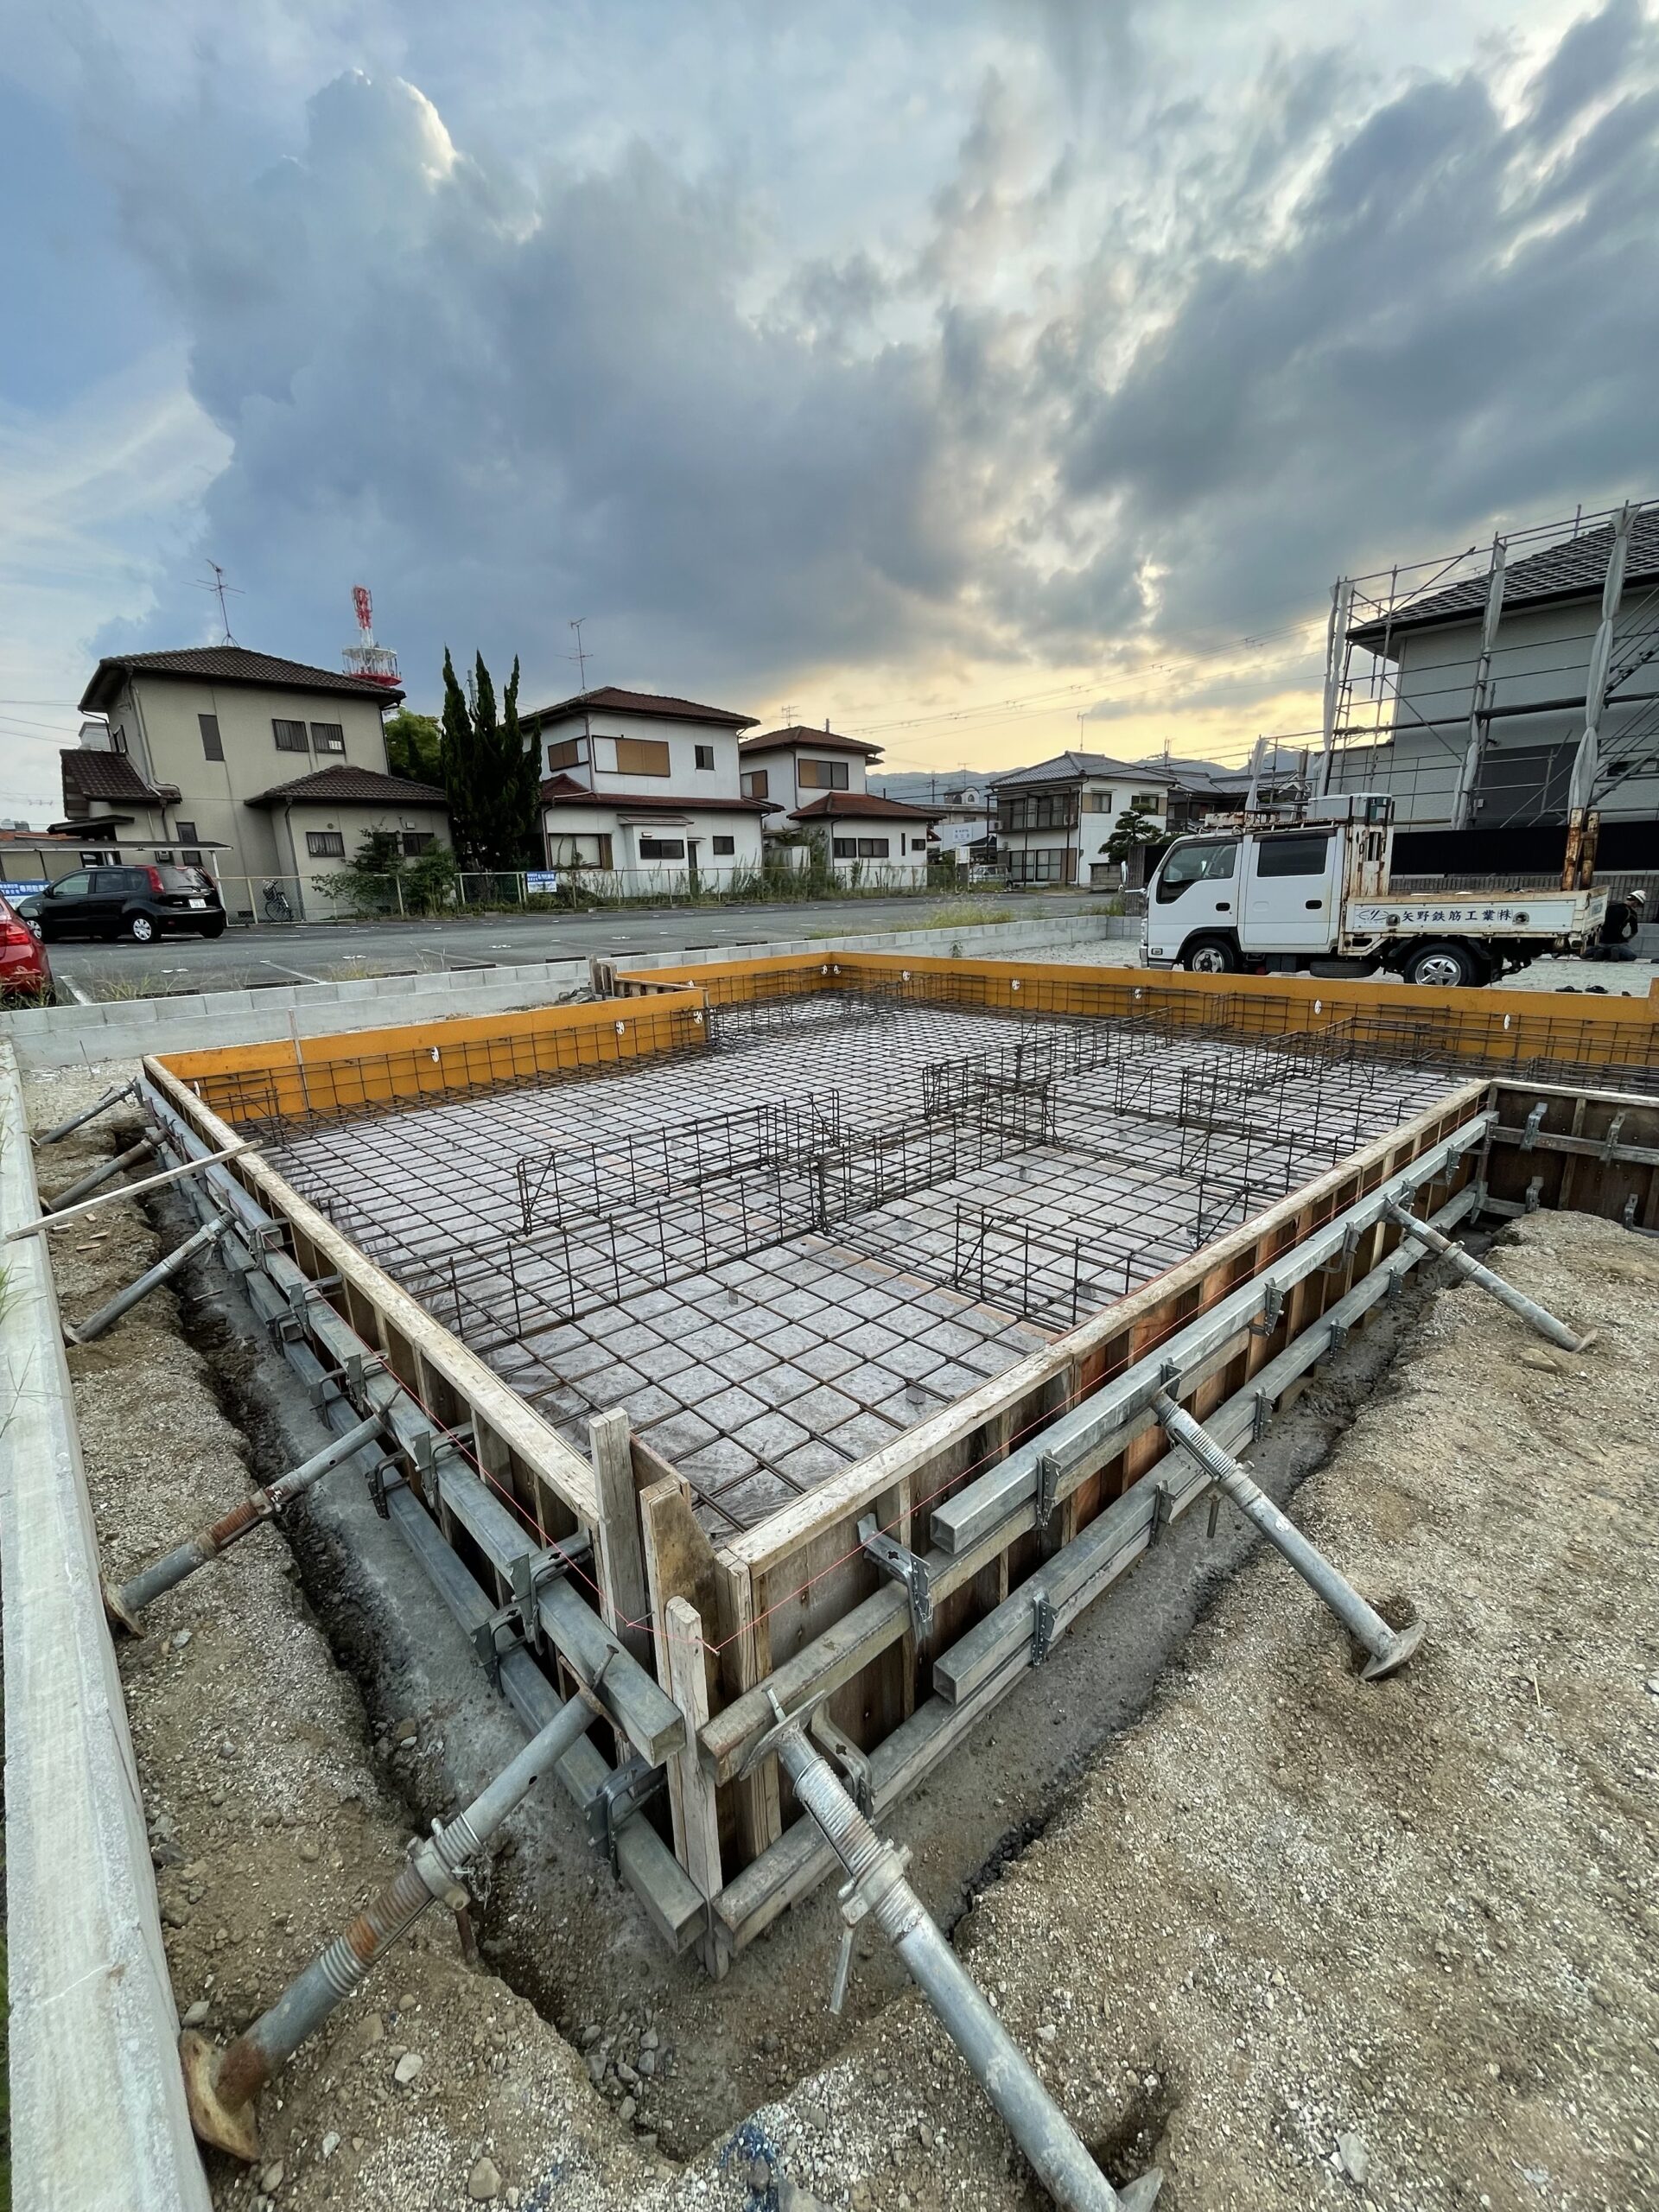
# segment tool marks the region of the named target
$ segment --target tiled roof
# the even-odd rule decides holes
[[[266,791],[247,803],[259,806],[277,802],[306,804],[359,803],[448,807],[445,791],[433,786],[339,762]]]
[[[797,749],[830,750],[856,753],[874,760],[880,758],[883,747],[868,742],[804,726],[792,726],[743,740],[739,749],[745,753],[765,750]]]
[[[796,810],[791,818],[798,822],[839,818],[913,819],[931,822],[941,818],[941,810],[923,808],[866,793],[831,792]]]
[[[999,791],[1014,786],[1068,782],[1088,777],[1100,777],[1142,784],[1168,785],[1176,779],[1166,772],[1103,755],[1070,750],[1051,760],[1005,775],[988,779],[992,789]]]
[[[520,715],[521,728],[538,730],[550,723],[585,710],[698,722],[738,729],[753,728],[757,719],[678,697],[603,686]]]
[[[71,786],[84,798],[130,800],[148,805],[162,804],[160,795],[143,779],[127,755],[86,747],[62,748],[60,757],[66,791]]]
[[[405,696],[400,689],[227,645],[132,654],[102,658],[79,702],[82,711],[99,709],[111,702],[119,688],[119,679],[129,673],[175,675],[217,683],[340,693],[386,704],[399,702]]]
[[[1611,524],[1582,532],[1508,565],[1503,583],[1504,610],[1529,602],[1601,594],[1613,537]],[[1369,645],[1389,634],[1432,624],[1472,619],[1484,611],[1491,573],[1486,570],[1402,607],[1386,621],[1380,619],[1356,626],[1347,633],[1351,640]],[[1659,575],[1659,504],[1639,512],[1632,528],[1625,574],[1626,587]]]
[[[562,773],[543,779],[539,789],[543,805],[581,804],[632,812],[733,812],[761,813],[777,809],[778,803],[761,799],[720,798],[702,796],[639,795],[633,792],[592,791]]]

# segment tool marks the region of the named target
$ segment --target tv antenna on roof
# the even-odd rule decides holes
[[[579,671],[579,694],[585,694],[587,690],[585,667],[587,656],[582,637],[583,626],[588,618],[573,618],[569,624],[575,636],[575,650],[574,653],[560,656],[568,659],[575,659]]]
[[[214,561],[208,559],[207,564],[213,573],[210,580],[195,580],[194,588],[208,590],[216,595],[220,613],[223,633],[222,643],[227,646],[236,643],[231,631],[226,602],[227,595],[244,595],[238,588],[229,586],[226,581],[226,571]]]

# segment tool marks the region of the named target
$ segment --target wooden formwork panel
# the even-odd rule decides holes
[[[936,1659],[997,1610],[1031,1573],[1120,1501],[1166,1447],[1148,1427],[1071,1484],[1046,1529],[1015,1518],[957,1558],[931,1556],[937,1599],[931,1633],[918,1642],[905,1593],[864,1554],[857,1524],[868,1514],[907,1548],[927,1554],[931,1514],[1059,1414],[1083,1402],[1495,1101],[1500,1125],[1486,1171],[1499,1198],[1626,1213],[1647,1228],[1659,1211],[1659,1103],[1536,1084],[1518,1071],[1529,1063],[1603,1056],[1646,1073],[1659,1055],[1659,998],[1597,1005],[1536,995],[1236,976],[1224,979],[897,955],[804,956],[640,974],[606,971],[618,995],[599,1003],[149,1062],[153,1081],[215,1148],[262,1111],[303,1118],[325,1087],[331,1112],[396,1106],[702,1046],[709,1008],[826,991],[874,991],[1034,1017],[1137,1017],[1249,1039],[1376,1023],[1406,1051],[1427,1045],[1472,1077],[1443,1101],[721,1548],[709,1541],[677,1472],[635,1438],[632,1465],[658,1679],[688,1713],[699,1751],[677,1758],[669,1780],[675,1844],[727,1927],[726,1943],[744,1942],[805,1881],[805,1846],[784,1841],[793,1807],[773,1761],[743,1777],[743,1758],[771,1718],[760,1686],[771,1682],[787,1707],[819,1694],[847,1737],[892,1768],[886,1787],[923,1773],[977,1716],[982,1698],[941,1717],[928,1694]],[[252,1153],[233,1164],[237,1177],[290,1227],[300,1266],[441,1421],[470,1426],[489,1478],[547,1538],[598,1527],[602,1509],[592,1469],[509,1388]],[[1381,1261],[1395,1234],[1379,1223],[1343,1259],[1297,1281],[1272,1330],[1249,1329],[1205,1367],[1187,1400],[1198,1417],[1230,1402]],[[435,1516],[458,1549],[468,1541],[435,1499]],[[710,1916],[709,1963],[722,1962]]]

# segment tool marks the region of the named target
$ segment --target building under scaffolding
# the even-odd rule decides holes
[[[1490,545],[1338,582],[1334,589],[1325,682],[1324,791],[1389,792],[1402,828],[1506,829],[1565,823],[1572,806],[1595,806],[1606,822],[1659,821],[1659,502],[1639,503],[1497,535]]]

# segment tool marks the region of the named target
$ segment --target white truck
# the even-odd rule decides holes
[[[1414,983],[1444,986],[1484,985],[1547,953],[1581,952],[1596,942],[1607,912],[1608,893],[1587,888],[1396,893],[1389,888],[1393,800],[1385,795],[1354,794],[1313,803],[1306,817],[1287,826],[1247,818],[1179,838],[1166,849],[1148,884],[1141,950],[1143,964],[1208,973],[1313,970],[1322,975],[1365,974],[1381,969]]]

